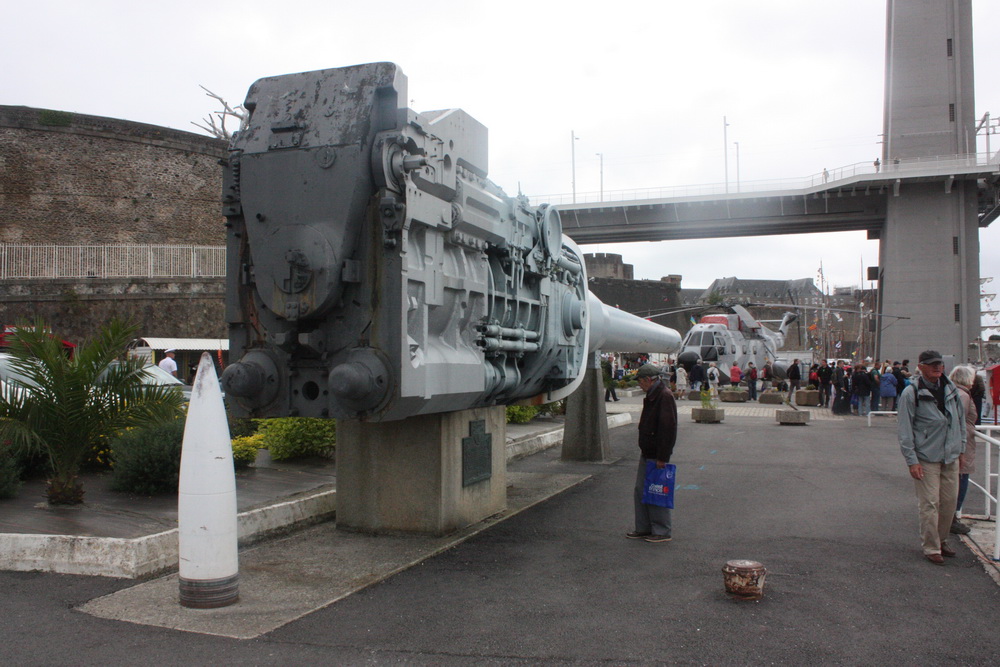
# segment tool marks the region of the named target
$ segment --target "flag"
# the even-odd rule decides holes
[[[807,329],[810,331],[816,330],[819,327],[815,324],[811,324]]]
[[[841,341],[837,341],[834,348],[839,350],[841,347],[842,342]]]

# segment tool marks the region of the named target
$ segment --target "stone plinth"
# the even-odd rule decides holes
[[[387,533],[409,533],[442,536],[482,520],[506,508],[506,431],[505,408],[501,406],[419,416],[391,422],[362,422],[355,420],[338,420],[337,455],[337,528],[374,534]]]
[[[805,406],[818,406],[820,402],[819,399],[819,391],[817,390],[800,389],[795,394],[795,404]]]
[[[603,374],[599,364],[599,359],[595,358],[587,367],[583,382],[566,400],[566,416],[561,454],[562,460],[600,462],[610,460],[610,448],[606,408],[604,398]]]
[[[724,417],[724,409],[718,408],[692,408],[691,413],[693,421],[700,423],[719,423],[723,421]]]
[[[791,425],[804,425],[809,422],[810,414],[808,411],[803,411],[791,409],[778,409],[775,413],[777,422],[782,425],[788,424]]]
[[[758,402],[761,404],[783,404],[785,400],[784,394],[780,392],[765,392],[758,395]]]
[[[746,402],[749,398],[749,392],[745,390],[728,390],[719,392],[719,397],[722,402]]]

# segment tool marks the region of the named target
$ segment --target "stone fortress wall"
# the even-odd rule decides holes
[[[119,244],[194,245],[220,246],[225,244],[224,219],[221,213],[221,168],[218,161],[226,156],[227,142],[202,135],[130,121],[25,107],[0,106],[0,243],[79,246]],[[190,279],[126,279],[0,280],[0,325],[41,316],[66,338],[76,341],[86,337],[100,323],[115,316],[133,318],[140,326],[140,335],[178,337],[225,337],[222,278]]]

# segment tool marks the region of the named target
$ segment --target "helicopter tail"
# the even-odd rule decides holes
[[[778,331],[783,337],[787,335],[787,332],[789,325],[798,319],[798,315],[792,312],[785,312],[782,320],[779,326]]]

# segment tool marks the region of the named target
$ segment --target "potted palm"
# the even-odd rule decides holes
[[[82,464],[100,441],[131,427],[141,427],[176,419],[182,414],[183,396],[176,387],[144,384],[143,360],[121,358],[136,328],[114,319],[99,331],[94,338],[75,349],[72,357],[66,354],[60,341],[48,333],[43,323],[20,327],[12,334],[9,365],[20,378],[11,378],[0,392],[0,438],[8,440],[16,447],[40,451],[50,460],[51,476],[47,481],[46,496],[50,504],[78,504],[83,502],[84,491],[78,476]]]

